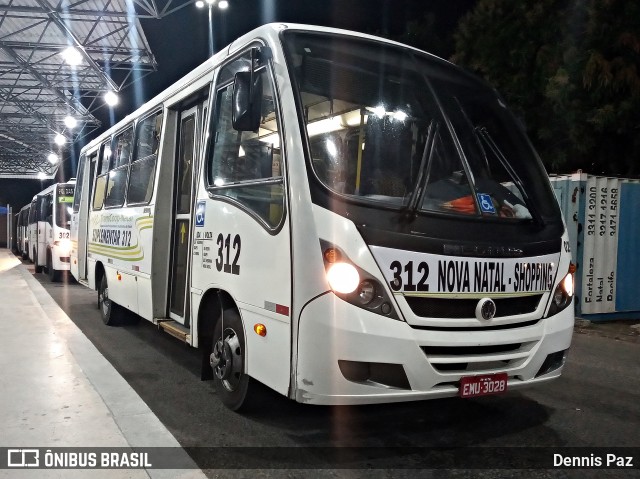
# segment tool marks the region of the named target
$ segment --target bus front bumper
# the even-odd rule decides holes
[[[497,330],[461,331],[448,331],[416,329],[404,322],[377,315],[352,305],[329,293],[316,299],[306,306],[300,318],[295,399],[303,403],[332,405],[376,403],[419,400],[459,395],[459,382],[462,377],[489,374],[508,373],[508,390],[544,382],[560,376],[573,331],[574,318],[572,305],[556,315],[528,326]]]
[[[61,248],[57,246],[54,246],[51,251],[52,267],[53,265],[54,270],[61,271],[66,271],[70,270],[70,250],[67,248]]]

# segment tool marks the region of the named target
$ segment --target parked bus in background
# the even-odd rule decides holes
[[[112,324],[125,307],[202,351],[202,378],[215,378],[220,399],[231,409],[242,409],[250,400],[255,379],[298,402],[317,404],[359,404],[499,393],[559,377],[573,332],[572,281],[567,232],[542,162],[496,91],[454,65],[416,49],[376,37],[329,28],[268,24],[246,34],[82,149],[72,220],[72,272],[77,279],[97,291],[103,322]]]
[[[38,204],[40,200],[38,195],[34,195],[31,204],[30,202],[27,230],[26,228],[28,247],[28,257],[30,261],[34,263],[36,273],[42,272],[42,267],[38,266],[37,262],[36,262],[38,250],[38,244],[39,212],[40,208]],[[44,223],[41,227],[44,228]]]
[[[69,182],[53,184],[33,197],[30,207],[28,231],[29,249],[29,255],[35,266],[36,274],[46,270],[51,281],[58,281],[63,271],[68,271],[70,267],[70,255],[71,245],[69,228],[70,224],[71,210],[74,195],[75,179],[71,179]]]
[[[27,259],[29,250],[27,233],[30,204],[29,204],[22,207],[20,211],[16,216],[17,218],[16,223],[17,227],[16,230],[17,246],[17,250],[23,259]]]

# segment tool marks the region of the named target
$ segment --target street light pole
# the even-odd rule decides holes
[[[213,3],[208,3],[208,10],[209,32],[209,57],[213,56],[214,51],[213,50],[213,15],[212,11],[213,7]]]
[[[197,8],[202,9],[206,3],[208,10],[209,34],[209,57],[213,56],[214,51],[213,32],[213,8],[217,5],[221,10],[225,10],[229,4],[228,0],[197,0],[195,4]]]

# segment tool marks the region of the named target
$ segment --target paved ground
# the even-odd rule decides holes
[[[358,467],[384,468],[375,472],[374,477],[415,477],[416,472],[401,469],[421,462],[414,454],[402,453],[416,447],[501,446],[580,447],[640,447],[640,346],[635,328],[629,323],[601,327],[578,325],[563,378],[537,388],[505,395],[468,400],[450,399],[411,403],[353,407],[322,407],[297,404],[266,390],[263,410],[249,415],[239,415],[226,410],[218,400],[211,382],[200,382],[198,352],[163,333],[144,320],[115,328],[102,325],[96,305],[96,293],[78,284],[52,284],[42,275],[36,275],[47,291],[148,405],[183,447],[286,446],[301,447],[281,475],[298,478],[301,472],[290,469],[305,463],[322,464],[324,450],[311,448],[328,446],[389,447],[383,457],[375,457],[360,463]],[[616,470],[577,471],[435,471],[435,477],[637,477],[638,469],[628,472]],[[327,470],[327,458],[321,471],[304,471],[304,476],[325,477],[372,477],[373,471],[352,470],[346,471]],[[210,477],[272,477],[271,472],[205,470]],[[207,469],[215,450],[193,449],[190,453],[200,467]],[[436,460],[446,458],[446,450]],[[239,462],[247,459],[238,454]],[[432,475],[427,470],[421,477]]]
[[[636,320],[620,320],[597,323],[577,318],[576,323],[575,332],[582,334],[595,335],[621,341],[636,343],[640,343],[640,321]]]

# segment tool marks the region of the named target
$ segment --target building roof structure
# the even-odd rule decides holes
[[[101,124],[94,114],[97,109],[108,108],[103,98],[107,92],[118,92],[157,69],[157,65],[140,23],[140,19],[159,19],[190,4],[183,1],[161,0],[0,0],[0,178],[26,178],[49,179],[54,177],[68,146],[99,128]],[[63,53],[72,46],[76,56],[77,65],[68,64]],[[66,141],[63,146],[55,142],[56,136]],[[72,127],[73,122],[66,117],[74,118],[78,124]]]

